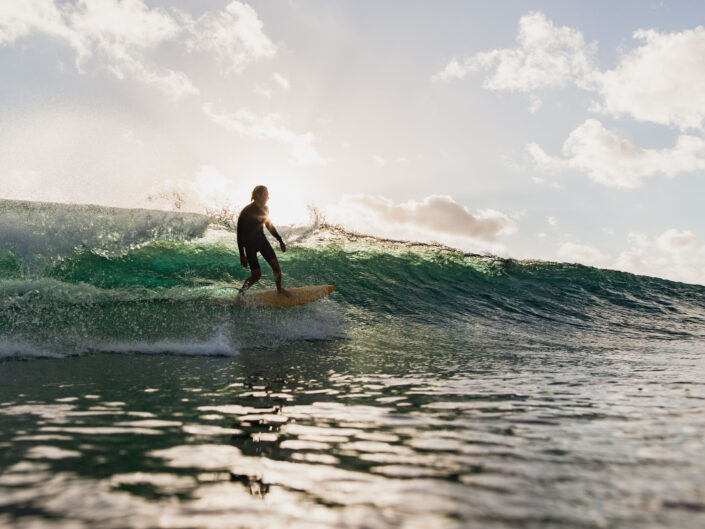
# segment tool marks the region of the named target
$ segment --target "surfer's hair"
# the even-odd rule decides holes
[[[263,185],[257,185],[253,190],[251,196],[251,201],[254,201],[258,195],[267,190],[267,187]]]

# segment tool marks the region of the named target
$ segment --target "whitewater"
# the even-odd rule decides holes
[[[234,227],[227,222],[199,214],[1,200],[0,205],[0,527],[439,527],[666,527],[695,528],[705,525],[705,359],[705,287],[572,264],[524,261],[464,253],[447,247],[364,236],[322,223],[280,229],[289,251],[278,254],[287,287],[333,283],[337,289],[328,299],[282,311],[226,306],[216,300],[235,294],[248,272],[239,265]],[[258,289],[275,286],[266,265]]]

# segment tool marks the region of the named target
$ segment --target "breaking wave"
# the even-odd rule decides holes
[[[576,348],[588,341],[592,348],[613,346],[621,340],[700,340],[705,333],[705,287],[571,264],[505,259],[487,255],[467,254],[444,247],[360,236],[326,225],[282,229],[290,250],[279,256],[288,286],[334,283],[337,292],[322,302],[286,310],[256,310],[218,305],[215,299],[234,295],[248,273],[240,266],[234,229],[206,215],[0,200],[0,357],[60,356],[90,351],[232,355],[245,348],[275,348],[292,341],[359,338],[364,346],[406,351],[427,342],[449,348],[479,347],[490,342],[527,349],[569,343]],[[264,278],[262,287],[273,288],[272,279]]]

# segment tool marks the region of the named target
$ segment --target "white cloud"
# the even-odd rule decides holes
[[[19,39],[35,33],[48,35],[64,41],[76,52],[76,67],[82,72],[90,62],[96,62],[120,79],[130,77],[147,84],[154,85],[175,99],[198,91],[184,73],[149,65],[145,57],[146,52],[177,36],[180,30],[175,20],[163,9],[150,9],[140,0],[127,0],[120,2],[113,0],[100,0],[62,4],[49,0],[33,0],[29,3],[15,2],[6,3],[0,11],[0,43],[8,45]]]
[[[628,247],[620,253],[616,261],[612,266],[616,269],[637,274],[662,277],[673,280],[691,283],[705,284],[705,267],[702,260],[705,255],[705,246],[701,245],[692,231],[670,228],[659,235],[650,237],[642,233],[630,233],[628,237]]]
[[[628,244],[634,249],[640,252],[647,248],[650,244],[649,238],[646,234],[638,232],[630,232],[628,235]]]
[[[178,100],[185,96],[198,93],[200,92],[185,73],[166,69],[152,70],[137,60],[132,61],[126,61],[122,64],[118,66],[114,65],[108,68],[118,79],[123,79],[126,75],[130,75],[135,79],[148,85],[154,86],[160,90],[166,95],[173,100]]]
[[[505,214],[492,210],[481,210],[473,214],[465,207],[457,203],[450,196],[431,195],[419,202],[413,201],[397,204],[385,197],[360,194],[344,196],[337,208],[336,215],[346,221],[361,222],[368,226],[404,226],[408,232],[413,233],[414,240],[427,239],[431,237],[446,236],[492,241],[498,236],[517,232],[516,223]]]
[[[557,255],[560,259],[571,262],[577,262],[582,264],[595,265],[605,262],[609,257],[593,247],[569,242],[561,244],[557,252]]]
[[[374,162],[381,166],[382,166],[386,165],[386,162],[385,158],[379,155],[373,155],[372,158]]]
[[[204,104],[203,110],[207,117],[216,124],[241,136],[262,140],[276,140],[289,146],[293,164],[299,165],[322,164],[330,161],[321,156],[314,146],[315,138],[313,134],[309,132],[299,134],[292,131],[283,124],[281,116],[277,114],[258,115],[246,109],[241,109],[231,114],[223,114],[215,112],[210,104]]]
[[[290,91],[290,83],[288,79],[278,73],[274,73],[271,77],[271,81],[264,86],[259,84],[255,86],[255,92],[261,95],[267,99],[271,99],[275,89],[286,91]]]
[[[465,59],[453,58],[444,69],[432,78],[437,82],[463,77],[473,71],[486,71],[483,86],[488,89],[530,93],[532,98],[530,111],[535,113],[542,104],[535,91],[559,88],[572,84],[598,95],[599,100],[593,103],[591,110],[615,117],[629,116],[637,120],[688,129],[703,130],[705,115],[705,61],[705,28],[701,26],[680,32],[664,33],[653,30],[638,30],[632,34],[639,44],[632,50],[622,55],[614,69],[602,71],[596,69],[593,58],[597,44],[586,44],[581,31],[567,27],[557,27],[541,13],[533,12],[520,18],[516,47],[477,53]],[[691,172],[705,168],[705,140],[699,136],[679,135],[675,147],[660,149],[639,149],[627,138],[608,130],[597,120],[589,119],[570,134],[563,147],[564,159],[551,157],[536,143],[528,143],[526,151],[539,167],[550,172],[575,167],[594,180],[608,186],[627,188],[639,187],[645,178],[660,173],[670,177],[682,172]]]
[[[246,64],[258,59],[270,57],[276,53],[276,47],[263,31],[263,24],[256,12],[251,6],[237,1],[232,1],[221,11],[207,12],[195,20],[183,14],[181,16],[190,35],[186,43],[189,49],[209,51],[215,54],[225,73],[240,72]]]
[[[676,229],[671,228],[658,237],[656,243],[659,249],[664,252],[677,253],[687,250],[697,248],[698,244],[696,237],[691,231],[687,230],[680,231]]]
[[[273,73],[272,77],[276,84],[285,91],[289,91],[290,89],[290,83],[288,79],[282,75],[278,73]]]
[[[163,43],[184,41],[190,50],[204,50],[212,53],[224,66],[227,71],[240,71],[247,62],[274,55],[276,48],[262,31],[262,24],[253,8],[239,2],[231,2],[222,11],[208,12],[195,20],[187,14],[177,11],[171,14],[162,8],[150,8],[141,0],[78,0],[74,2],[61,2],[57,0],[29,0],[21,2],[3,2],[0,6],[0,45],[12,45],[19,39],[39,33],[59,39],[72,48],[76,55],[76,68],[83,73],[89,64],[95,64],[111,73],[119,79],[130,78],[156,87],[174,100],[199,91],[185,73],[160,66],[158,60],[149,58]]]
[[[531,161],[539,168],[544,171],[551,172],[555,172],[564,168],[565,162],[549,155],[537,144],[532,142],[527,144],[525,147],[525,151]],[[545,179],[541,177],[535,176],[532,178],[535,183],[539,184],[544,183]]]
[[[468,72],[474,71],[461,62],[454,56],[445,67],[444,69],[437,73],[432,77],[432,81],[435,83],[447,81],[454,79],[461,79],[466,76]]]
[[[694,29],[671,33],[660,33],[654,30],[637,30],[632,36],[643,44],[624,55],[615,69],[598,74],[596,88],[604,100],[594,109],[616,116],[628,115],[640,121],[676,126],[683,130],[690,128],[702,129],[705,116],[705,61],[705,28],[699,26]]]
[[[78,2],[74,5],[67,5],[64,10],[66,26],[74,31],[79,40],[75,45],[79,63],[95,55],[105,55],[108,63],[119,69],[122,62],[132,62],[138,60],[140,52],[146,49],[155,47],[162,43],[175,37],[179,32],[179,26],[167,12],[160,8],[150,9],[140,0],[127,0],[120,2],[113,0],[95,0],[91,2]]]
[[[601,99],[593,104],[592,110],[616,117],[629,116],[637,120],[678,127],[682,130],[693,128],[703,130],[705,111],[705,63],[701,60],[705,53],[705,28],[701,26],[680,32],[662,33],[652,29],[639,29],[631,35],[639,44],[632,50],[622,55],[614,69],[603,71],[597,69],[594,62],[596,43],[587,44],[580,30],[567,27],[557,27],[541,13],[534,12],[520,17],[516,47],[479,52],[465,59],[453,58],[442,71],[433,76],[434,82],[463,78],[469,73],[482,70],[488,72],[482,84],[486,89],[533,93],[538,90],[562,88],[571,83],[583,89],[597,93]],[[535,112],[541,105],[541,101],[536,94],[532,94],[531,113]]]
[[[558,222],[556,217],[554,216],[548,216],[547,219],[548,224],[552,226],[556,226]]]
[[[270,88],[264,87],[260,85],[256,85],[255,88],[255,92],[261,95],[267,99],[270,99],[272,95],[272,91]]]
[[[0,45],[13,44],[16,40],[26,37],[35,31],[70,40],[74,35],[66,26],[62,16],[53,0],[26,0],[13,2],[7,1],[0,3]]]
[[[538,96],[532,95],[531,99],[531,103],[529,107],[529,112],[532,114],[536,113],[541,107],[543,104],[543,102]]]
[[[562,148],[564,158],[551,157],[537,144],[531,143],[526,146],[526,152],[538,167],[547,171],[555,171],[569,168],[576,169],[586,174],[592,179],[607,186],[623,188],[634,188],[640,186],[645,178],[658,174],[673,177],[677,174],[705,169],[705,139],[690,135],[679,136],[674,147],[663,149],[639,149],[627,137],[606,129],[600,122],[594,119],[589,119],[571,132]]]
[[[615,269],[639,275],[643,275],[654,276],[658,275],[654,269],[645,261],[642,253],[632,250],[626,250],[621,252],[613,265]]]
[[[481,70],[489,71],[482,85],[487,89],[526,92],[542,89],[562,87],[572,81],[582,85],[593,70],[593,56],[596,50],[596,44],[586,44],[581,32],[567,27],[557,27],[541,13],[535,12],[520,17],[516,47],[480,52],[461,60],[453,58],[444,69],[433,77],[434,83],[457,78],[462,78],[469,73]],[[532,102],[533,111],[538,110],[537,101]]]

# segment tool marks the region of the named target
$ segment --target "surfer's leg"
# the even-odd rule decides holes
[[[287,294],[287,291],[281,287],[282,275],[281,270],[275,252],[269,243],[265,238],[260,249],[262,256],[268,263],[273,270],[277,291],[281,294]]]
[[[287,294],[286,290],[282,288],[281,284],[282,280],[282,275],[280,266],[276,257],[272,259],[268,260],[268,263],[272,268],[275,280],[277,291],[282,294]]]
[[[245,281],[239,293],[244,293],[248,289],[261,278],[261,271],[259,263],[257,257],[257,250],[247,247],[246,246],[245,250],[249,266],[250,266],[251,274]]]
[[[246,279],[241,288],[239,292],[243,293],[251,287],[255,283],[261,278],[261,271],[258,267],[257,269],[251,271],[251,275]]]

